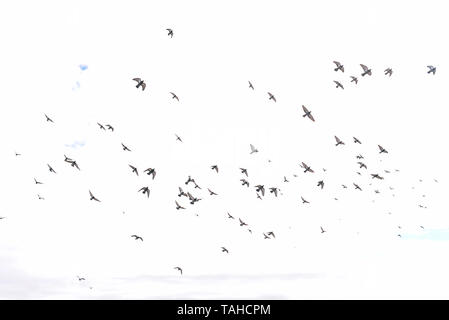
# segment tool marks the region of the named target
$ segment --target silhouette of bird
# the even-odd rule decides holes
[[[94,200],[98,202],[102,202],[94,196],[90,190],[89,189],[90,200]]]
[[[179,271],[181,275],[183,274],[183,270],[179,267],[174,267],[174,269]]]
[[[229,219],[234,219],[234,217],[228,213],[227,214]]]
[[[66,162],[72,162],[73,160],[65,155],[64,154],[65,159],[63,160]]]
[[[201,190],[202,189],[194,180],[193,184],[194,182],[194,188],[196,189],[200,189]]]
[[[71,161],[70,163],[72,167],[76,167],[79,171],[80,169],[76,161]]]
[[[270,100],[274,100],[272,101],[276,102],[276,97],[275,99],[274,95],[269,92],[268,91],[269,99]]]
[[[210,195],[219,195],[208,188],[207,190],[209,191]]]
[[[357,77],[353,76],[351,76],[351,80],[352,78],[351,82],[355,82],[356,85],[358,83],[358,81]]]
[[[175,99],[179,101],[179,99],[177,95],[175,93],[171,92],[169,93],[172,95],[172,99]]]
[[[301,196],[302,203],[304,204],[308,203],[306,204],[310,203],[310,202],[306,200]]]
[[[101,128],[99,129],[106,130],[104,126],[101,124],[97,122],[97,125]]]
[[[142,192],[143,194],[147,194],[147,198],[149,198],[150,192],[149,187],[142,187],[142,188],[138,190],[138,192]]]
[[[367,166],[362,162],[358,162],[358,163],[360,166],[360,168],[364,168],[367,169]]]
[[[128,166],[132,169],[132,172],[136,173],[137,177],[139,175],[138,172],[137,168],[131,165]]]
[[[343,184],[342,185],[342,186],[345,190],[347,187],[347,186]]]
[[[333,61],[333,62],[336,66],[337,67],[333,70],[337,72],[339,70],[343,72],[344,72],[344,66],[340,63],[336,61]]]
[[[290,180],[286,180],[288,179],[284,176],[284,182],[288,183],[289,181]]]
[[[252,154],[258,152],[258,151],[251,143],[250,146],[251,150],[250,154]]]
[[[335,85],[336,83],[336,88],[339,88],[344,89],[343,85],[338,81],[336,81],[334,80]]]
[[[377,178],[378,179],[383,180],[384,178],[377,174],[371,174],[372,178],[372,179]]]
[[[136,88],[137,88],[141,87],[142,89],[142,91],[144,91],[146,87],[146,83],[140,78],[133,78],[133,80],[137,82]]]
[[[359,159],[364,159],[364,157],[363,156],[359,154],[356,158]]]
[[[265,233],[263,233],[264,239],[272,239]]]
[[[195,180],[190,177],[192,176],[188,176],[188,180],[184,183],[187,185],[191,182],[195,183]]]
[[[44,184],[41,182],[36,180],[36,178],[34,178],[35,184]]]
[[[243,168],[240,168],[241,172],[242,173],[246,175],[248,178],[248,174],[247,169]]]
[[[360,140],[355,137],[353,137],[354,141],[354,143],[356,143],[361,144]]]
[[[270,189],[269,187],[270,193],[274,193],[275,197],[277,197],[279,189],[275,187],[271,187]]]
[[[47,123],[48,122],[50,122],[54,123],[54,121],[49,117],[45,114],[44,114],[46,118]]]
[[[248,181],[244,179],[240,179],[241,183],[242,181],[242,186],[247,185],[248,188],[249,186],[249,182]]]
[[[178,141],[182,142],[182,140],[179,136],[175,134],[176,138],[176,141]]]
[[[258,199],[262,200],[262,198],[257,192],[256,194]]]
[[[16,152],[15,151],[15,156],[21,156],[21,154]]]
[[[265,193],[265,190],[264,185],[257,185],[256,187],[255,185],[256,191],[257,192],[261,192],[263,197]]]
[[[248,225],[239,218],[240,227],[241,226],[246,226]]]
[[[388,153],[388,151],[382,147],[383,146],[378,145],[380,152],[378,153]]]
[[[132,236],[135,240],[139,240],[143,241],[143,238],[139,236],[135,235],[131,235],[131,238]]]
[[[320,180],[317,185],[317,186],[321,186],[321,189],[323,189],[324,185],[324,181],[322,180]]]
[[[391,78],[391,76],[393,72],[394,71],[390,68],[388,68],[384,70],[385,75],[389,75]]]
[[[275,237],[275,236],[274,232],[271,231],[266,234],[269,236],[273,236],[274,239]]]
[[[47,165],[48,167],[50,172],[55,173],[56,175],[56,171],[48,164]]]
[[[309,172],[313,173],[315,172],[311,169],[312,168],[303,162],[302,163],[300,166],[305,169],[304,172],[304,173]]]
[[[371,69],[366,66],[362,64],[359,65],[362,67],[362,68],[364,72],[361,74],[362,76],[369,75],[371,76],[372,74]]]
[[[327,232],[323,229],[324,228],[320,226],[321,232],[322,233]]]
[[[45,199],[38,194],[38,199],[41,200],[45,200]]]
[[[254,88],[251,82],[249,81],[248,80],[249,86],[249,88],[253,90],[254,90]]]
[[[169,28],[165,29],[168,31],[168,36],[170,36],[172,38],[174,34],[173,35],[173,30]]]
[[[124,151],[131,151],[129,148],[122,143],[121,144]]]
[[[217,165],[214,165],[212,166],[211,167],[212,170],[216,170],[217,174],[219,170]]]
[[[221,247],[222,251],[222,252],[229,253],[229,252],[225,247]]]
[[[187,197],[187,195],[183,190],[181,187],[177,187],[179,188],[179,192],[180,192],[178,195],[178,197],[185,196]]]
[[[315,122],[315,120],[311,113],[311,111],[310,111],[303,105],[302,104],[302,108],[305,113],[303,116],[303,117],[307,117],[306,116],[311,120],[314,122]]]
[[[111,125],[107,124],[106,125],[107,129],[112,131],[113,133],[114,129]]]
[[[176,206],[176,210],[182,209],[186,209],[184,207],[180,206],[178,202],[176,201],[175,200]]]
[[[149,168],[143,171],[147,173],[147,175],[152,175],[152,179],[154,180],[156,173],[155,168]]]
[[[336,136],[334,136],[335,139],[337,143],[336,142],[336,146],[341,145],[345,145],[345,143]]]
[[[80,281],[85,281],[86,279],[82,277],[77,276],[79,282]]]
[[[427,74],[433,73],[433,75],[435,75],[436,69],[437,68],[431,65],[430,65],[426,67],[430,68],[429,69],[427,73],[429,73]]]
[[[359,185],[358,185],[354,183],[352,184],[354,185],[356,190],[358,190],[362,191],[362,190]]]

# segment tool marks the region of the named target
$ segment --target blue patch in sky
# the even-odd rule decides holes
[[[425,230],[420,234],[403,234],[402,237],[404,239],[423,240],[444,241],[449,241],[449,229],[428,229],[430,230]]]
[[[86,144],[85,143],[84,141],[79,142],[81,141],[76,141],[70,144],[65,144],[66,147],[75,148],[82,147]]]
[[[82,64],[80,65],[79,66],[82,71],[89,69],[88,68],[88,66],[83,64]]]

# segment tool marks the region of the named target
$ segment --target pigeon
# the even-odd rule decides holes
[[[168,37],[169,35],[172,39],[173,35],[173,30],[169,28],[165,29],[168,31]]]
[[[56,171],[48,164],[47,165],[48,167],[50,172],[55,173],[56,175]]]
[[[77,276],[79,282],[80,281],[85,281],[86,279],[82,277]]]
[[[276,102],[276,97],[275,99],[274,95],[269,92],[268,91],[269,99],[270,100],[274,100],[272,101]]]
[[[138,192],[142,192],[143,194],[147,194],[147,198],[149,198],[150,192],[149,188],[147,187],[142,187],[142,188],[138,190]]]
[[[112,131],[113,133],[114,129],[111,125],[107,124],[106,125],[107,129]]]
[[[269,187],[270,193],[274,193],[275,197],[277,197],[279,189],[275,187],[271,187],[270,189]]]
[[[334,71],[338,72],[339,69],[341,71],[344,72],[344,67],[340,62],[334,61],[332,62],[336,65],[336,69],[335,67]]]
[[[98,202],[102,202],[94,196],[90,190],[89,189],[90,200],[94,200]]]
[[[195,188],[194,186],[195,189],[200,189],[201,191],[201,187],[194,181]]]
[[[38,199],[41,200],[45,200],[45,198],[41,197],[38,193]]]
[[[354,183],[352,184],[354,185],[356,190],[358,190],[362,191],[363,190],[359,187],[360,186]]]
[[[359,154],[356,158],[359,159],[364,159],[364,157],[363,156]]]
[[[256,187],[255,185],[256,191],[257,192],[261,192],[263,197],[265,193],[265,190],[263,185],[257,185]]]
[[[250,146],[251,150],[250,154],[252,154],[258,152],[258,151],[251,143]]]
[[[271,239],[267,234],[263,233],[264,237],[264,239]]]
[[[182,142],[182,140],[179,136],[175,134],[176,138],[176,141],[178,141]]]
[[[207,190],[209,191],[210,195],[219,195],[217,194],[208,188]]]
[[[240,226],[246,226],[248,225],[239,218]]]
[[[180,186],[179,188],[178,186],[180,193],[179,192],[178,197],[185,196],[187,197],[187,195]]]
[[[354,143],[356,143],[361,144],[360,140],[355,137],[353,137],[354,141]]]
[[[324,185],[324,181],[322,180],[320,180],[317,185],[317,186],[321,186],[321,189],[323,189]]]
[[[128,166],[132,169],[132,172],[136,173],[137,177],[139,175],[138,172],[137,168],[131,165]]]
[[[222,252],[229,253],[229,252],[225,247],[221,247],[222,251]]]
[[[99,129],[106,130],[104,126],[101,124],[97,122],[97,125],[101,128]]]
[[[377,178],[378,179],[383,180],[384,178],[377,174],[371,174],[372,178],[372,179]]]
[[[267,235],[272,236],[273,236],[274,239],[275,237],[275,236],[274,232],[271,231],[267,233]]]
[[[320,227],[321,231],[321,233],[327,232],[322,228],[324,227]]]
[[[15,156],[21,156],[21,154],[16,152],[15,151]]]
[[[228,213],[227,214],[229,219],[234,219],[234,217]]]
[[[172,99],[175,99],[179,101],[179,99],[177,95],[175,93],[171,92],[169,93],[172,95]]]
[[[306,200],[301,196],[302,203],[305,204],[307,203],[308,205],[310,202]]]
[[[288,183],[289,181],[290,180],[286,180],[288,179],[284,176],[284,182]]]
[[[249,81],[248,80],[249,86],[249,88],[253,90],[254,90],[254,88],[251,82]]]
[[[36,178],[34,178],[35,184],[44,184],[41,182],[36,180]]]
[[[351,80],[352,78],[351,82],[355,82],[356,85],[358,83],[358,81],[357,77],[353,76],[351,76]]]
[[[212,166],[211,167],[212,170],[216,170],[217,174],[219,170],[217,165],[214,165]]]
[[[367,166],[362,162],[358,162],[358,163],[360,166],[360,168],[364,168],[367,169]]]
[[[195,180],[190,177],[192,176],[188,176],[188,180],[184,183],[187,185],[191,182],[195,183]]]
[[[186,209],[184,207],[180,206],[178,202],[176,201],[175,200],[176,206],[176,210],[182,209]]]
[[[122,143],[121,144],[122,146],[124,151],[131,151],[129,148]]]
[[[433,73],[433,75],[435,75],[436,69],[437,68],[431,65],[430,65],[426,67],[430,68],[429,69],[427,73],[429,73],[427,74]]]
[[[54,123],[54,121],[49,117],[45,114],[44,114],[46,118],[47,123],[48,122],[50,122]]]
[[[243,168],[240,168],[241,172],[242,173],[246,175],[248,178],[248,174],[247,169]]]
[[[133,236],[135,240],[139,240],[143,241],[143,238],[139,236],[135,235],[131,235],[132,238]]]
[[[367,65],[360,64],[360,65],[362,68],[364,72],[361,74],[362,76],[369,75],[371,76],[372,74],[371,69],[366,66]]]
[[[144,91],[146,87],[146,83],[140,78],[133,78],[133,80],[137,82],[136,88],[137,88],[141,87],[142,89],[142,91]]]
[[[262,200],[262,198],[258,193],[256,194],[258,199]]]
[[[378,153],[388,153],[388,151],[382,147],[383,146],[378,145],[380,152]]]
[[[147,175],[152,175],[152,179],[154,180],[156,173],[155,168],[149,168],[143,171],[147,173]]]
[[[309,172],[314,173],[314,172],[311,168],[311,167],[307,165],[303,162],[302,163],[300,166],[305,169],[304,172],[304,173]]]
[[[336,83],[336,88],[339,88],[344,89],[343,85],[338,81],[336,81],[334,80],[335,85]]]
[[[394,71],[390,68],[388,68],[384,70],[385,75],[387,75],[391,77],[391,76],[393,72]]]
[[[242,186],[247,185],[248,188],[249,186],[249,182],[248,181],[244,179],[240,179],[241,183],[242,181]]]
[[[336,142],[336,146],[341,145],[345,145],[345,143],[336,136],[334,136],[335,139],[337,143]]]
[[[179,271],[181,275],[183,274],[183,270],[179,267],[174,267],[174,269]]]
[[[347,186],[343,184],[342,185],[342,186],[345,190],[347,187]]]
[[[72,167],[76,167],[79,171],[80,169],[76,161],[71,161],[70,163]]]
[[[315,122],[315,120],[311,113],[311,111],[310,111],[303,105],[302,104],[302,108],[305,113],[303,116],[303,117],[307,117],[306,116],[311,120],[314,122]]]

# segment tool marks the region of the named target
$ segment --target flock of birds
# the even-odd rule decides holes
[[[183,199],[192,206],[201,201],[203,199],[195,193],[202,189],[193,176],[188,176],[181,186],[178,186],[179,193],[173,202],[175,210],[186,210],[188,205],[183,203]],[[273,186],[267,187],[263,184],[254,184],[249,181],[250,171],[248,168],[239,167],[241,176],[240,181],[242,187],[249,188],[253,187],[255,195],[258,199],[263,200],[266,195],[267,190],[276,198],[282,195],[281,190],[278,186]],[[302,117],[314,122],[316,121],[311,111],[306,106],[302,105]],[[79,163],[76,160],[64,155],[64,162],[77,170],[81,170]],[[303,174],[311,174],[315,173],[315,169],[310,165],[300,161],[299,165],[303,170]],[[132,79],[136,83],[135,87],[139,90],[144,91],[147,87],[147,83],[142,79],[138,77]],[[356,156],[358,168],[366,170],[369,169],[361,153]],[[372,76],[372,69],[363,64],[360,64],[362,70],[361,77]],[[144,186],[136,191],[150,199],[151,190],[149,186]],[[104,125],[100,123],[97,123],[99,130],[114,132],[114,127],[109,124]],[[156,177],[156,168],[148,168],[142,171],[154,180]],[[276,239],[274,231],[265,231],[260,234],[265,239]],[[344,65],[336,60],[332,62],[336,65],[334,71],[344,73]],[[370,173],[371,179],[384,180],[383,173],[375,172]],[[130,174],[139,176],[140,170],[135,166],[129,163]],[[90,189],[88,191],[89,201],[102,202]],[[242,218],[238,218],[238,222],[241,227],[248,227],[248,232],[253,233],[249,226]],[[346,144],[343,140],[336,136],[334,136],[336,147],[340,147]],[[253,144],[249,144],[249,154],[252,155],[260,152]],[[389,153],[387,149],[377,144],[378,154],[385,155]],[[218,164],[212,164],[209,168],[217,174],[221,174]],[[144,241],[143,236],[134,234],[129,237],[137,241]],[[325,181],[322,179],[317,182],[317,187],[321,189],[325,189]],[[358,183],[352,182],[354,189],[360,192],[364,190]],[[208,193],[212,197],[219,196],[219,194],[209,188],[206,188]],[[391,77],[393,73],[392,68],[388,68],[383,71],[385,75]],[[121,147],[124,152],[131,152],[132,150],[122,142]],[[428,73],[435,74],[436,67],[428,65]],[[46,123],[54,123],[54,120],[46,114],[44,114]],[[268,92],[268,100],[276,102],[276,98],[272,93]],[[47,164],[49,172],[53,174],[57,174],[56,170],[49,164]],[[335,80],[336,88],[344,89],[343,83]],[[302,204],[307,205],[311,203],[301,195],[300,198]],[[225,255],[231,252],[223,245],[220,249]],[[353,144],[362,144],[361,140],[353,136]],[[175,142],[184,143],[181,137],[175,134]],[[182,275],[184,270],[179,266],[172,267]],[[170,92],[172,99],[179,101],[179,98],[174,92]],[[173,38],[174,34],[172,29],[167,29],[169,38]],[[356,76],[350,76],[352,82],[357,84],[359,80]],[[227,212],[226,219],[236,220],[234,216]],[[283,176],[283,183],[289,183],[290,181],[287,176]],[[249,89],[255,90],[253,83],[248,81]],[[44,183],[34,178],[35,185],[40,185]],[[327,232],[322,225],[320,227],[320,234]],[[340,184],[343,189],[349,188],[346,184]],[[38,200],[45,200],[45,198],[38,194]],[[85,281],[85,278],[77,276],[79,281]],[[384,170],[385,175],[392,172],[389,170]],[[419,204],[420,208],[427,208],[423,205]],[[21,156],[21,154],[16,152],[15,156]],[[393,186],[389,186],[390,190],[394,190]],[[375,193],[380,193],[376,188]],[[362,175],[361,171],[356,174]],[[400,172],[396,168],[395,172]],[[0,217],[0,219],[5,219],[5,217]],[[401,233],[397,235],[401,238]],[[297,177],[296,173],[292,176]],[[323,168],[324,173],[327,170]]]

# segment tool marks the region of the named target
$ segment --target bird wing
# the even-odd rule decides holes
[[[360,65],[365,72],[368,70],[368,67],[362,64],[360,64]]]
[[[341,64],[339,62],[335,61],[333,61],[334,65],[335,63],[338,68]]]
[[[145,90],[146,86],[145,82],[144,84],[143,82],[142,84],[141,87],[142,85],[142,90]]]
[[[252,152],[256,151],[256,149],[251,143],[250,146]]]
[[[334,136],[337,143],[340,143],[342,141],[336,136]]]
[[[142,80],[139,78],[133,78],[134,81],[140,82]]]

